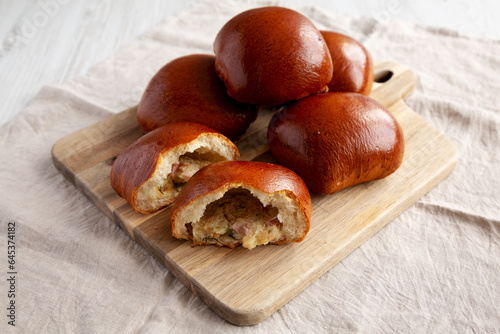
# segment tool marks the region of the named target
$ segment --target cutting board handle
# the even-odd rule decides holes
[[[412,94],[416,84],[416,77],[413,71],[412,71],[407,67],[403,65],[391,62],[383,62],[375,64],[374,68],[374,82],[370,96],[379,101],[384,101],[384,105],[388,108]]]

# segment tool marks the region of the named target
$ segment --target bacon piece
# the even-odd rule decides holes
[[[269,226],[274,226],[272,225],[279,226],[281,224],[277,217],[273,217],[275,218],[272,218],[266,221],[266,225]]]

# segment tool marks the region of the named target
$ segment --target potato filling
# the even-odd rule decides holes
[[[187,224],[188,232],[192,233],[193,240],[199,242],[217,244],[223,243],[236,245],[241,244],[246,248],[251,249],[259,245],[263,245],[278,239],[280,235],[282,227],[282,223],[277,219],[278,209],[270,205],[265,206],[254,196],[247,189],[237,188],[232,189],[225,193],[223,197],[209,204],[206,208],[204,214],[198,223],[192,224]]]
[[[178,161],[172,164],[171,172],[168,176],[163,185],[157,189],[163,194],[167,191],[172,191],[174,190],[178,192],[187,181],[200,169],[214,162],[205,158],[200,154],[194,152],[192,153],[187,153],[179,157]]]

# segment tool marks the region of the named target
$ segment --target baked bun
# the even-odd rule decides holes
[[[171,215],[172,233],[174,237],[181,239],[191,239],[194,245],[210,245],[227,246],[232,248],[240,244],[249,249],[266,244],[281,244],[289,242],[299,242],[304,239],[310,228],[311,208],[311,200],[307,187],[298,175],[283,166],[261,162],[245,161],[229,161],[212,164],[200,170],[189,180],[181,191],[172,208]]]
[[[209,164],[220,161],[235,160],[240,156],[237,148],[230,140],[219,133],[205,126],[194,123],[172,123],[159,128],[143,136],[133,143],[121,154],[114,161],[111,172],[111,185],[117,193],[128,201],[135,211],[143,213],[150,213],[172,203],[177,196],[184,183],[199,169]]]
[[[214,49],[216,57],[216,71],[226,86],[228,94],[238,102],[265,105],[278,105],[293,100],[297,100],[315,93],[326,90],[326,85],[331,81],[332,73],[332,60],[323,38],[319,31],[310,20],[301,14],[290,9],[279,7],[262,7],[243,12],[234,17],[225,24],[217,35],[214,44]]]
[[[353,92],[365,95],[369,95],[372,88],[374,78],[372,58],[368,51],[361,43],[350,37],[339,33],[328,31],[321,31],[330,52],[333,62],[333,76],[331,81],[328,86],[330,92]]]
[[[374,99],[357,93],[325,93],[309,97],[286,106],[284,110],[274,115],[268,127],[268,140],[271,152],[278,162],[294,171],[303,178],[309,189],[319,194],[331,194],[349,186],[368,181],[383,178],[391,174],[401,165],[404,152],[404,141],[402,129],[392,114]]]
[[[246,131],[250,124],[256,119],[258,107],[254,105],[239,104],[228,96],[224,85],[215,72],[215,57],[211,55],[199,54],[194,54],[175,59],[163,66],[153,77],[145,90],[138,106],[137,117],[139,123],[146,133],[168,123],[179,122],[193,122],[205,125],[219,132],[232,140],[236,140]]]

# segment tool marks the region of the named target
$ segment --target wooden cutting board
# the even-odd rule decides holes
[[[191,248],[190,242],[177,240],[171,237],[170,207],[149,215],[136,213],[110,186],[109,176],[113,159],[144,133],[136,121],[136,107],[124,111],[61,139],[53,146],[52,155],[54,165],[107,216],[122,227],[134,240],[163,262],[170,271],[220,316],[236,325],[252,325],[264,320],[415,202],[452,172],[458,160],[458,152],[452,143],[428,123],[409,108],[403,101],[414,89],[416,78],[409,69],[399,64],[385,62],[375,66],[376,81],[371,96],[387,107],[402,125],[406,143],[404,160],[400,168],[387,178],[350,187],[335,194],[322,196],[311,193],[313,206],[311,229],[304,242],[279,246],[268,245],[249,250],[242,248],[231,249],[212,246]],[[243,160],[256,160],[274,162],[266,143],[267,124],[273,114],[271,110],[263,109],[242,139],[237,142]]]

